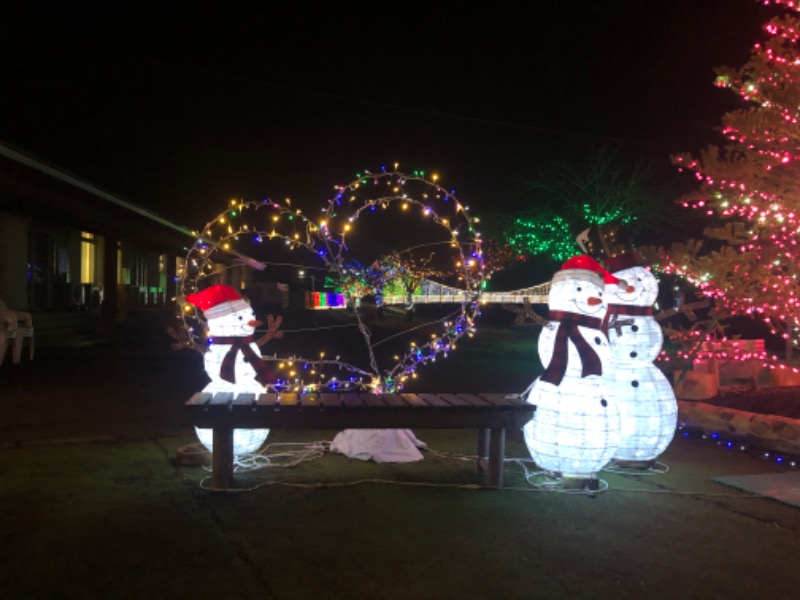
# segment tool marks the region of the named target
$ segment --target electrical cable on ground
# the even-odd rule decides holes
[[[386,479],[361,479],[350,481],[318,481],[312,482],[264,481],[248,487],[236,488],[211,488],[207,484],[211,478],[206,476],[199,481],[199,488],[210,492],[228,494],[251,492],[267,487],[284,487],[304,489],[320,489],[350,487],[367,484],[377,484],[448,489],[474,490],[489,490],[493,492],[515,492],[578,495],[594,498],[601,493],[614,492],[739,499],[765,499],[761,496],[743,493],[686,491],[655,489],[611,487],[605,480],[598,479],[599,489],[579,488],[564,488],[562,482],[551,477],[546,471],[540,470],[529,471],[525,463],[536,464],[529,458],[506,458],[503,462],[516,464],[522,468],[523,475],[529,487],[525,488],[509,486],[497,488],[475,483],[442,483],[418,481],[405,481]],[[237,472],[244,473],[271,468],[290,468],[322,457],[330,452],[330,441],[318,441],[309,443],[276,443],[268,445],[258,453],[237,460]],[[454,453],[426,448],[426,453],[440,458],[472,463],[478,459],[476,455]],[[279,446],[299,446],[300,450],[288,450],[266,456],[267,450]],[[615,474],[626,476],[635,473],[611,471]],[[644,474],[662,474],[661,470]],[[542,481],[536,482],[535,477],[541,477]],[[210,467],[204,466],[205,471],[209,471]]]
[[[613,462],[603,468],[603,471],[623,475],[634,475],[638,476],[657,475],[664,474],[669,472],[669,468],[666,464],[659,462],[655,462],[647,468],[643,469],[628,468],[617,465]]]

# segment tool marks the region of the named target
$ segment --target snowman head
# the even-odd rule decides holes
[[[186,296],[187,301],[201,310],[206,318],[210,335],[223,336],[245,336],[252,335],[256,327],[260,324],[255,318],[254,312],[248,300],[241,296],[237,290],[229,286],[223,285],[214,285],[200,292]]]
[[[550,309],[585,314],[590,316],[603,317],[607,306],[603,296],[605,285],[618,284],[618,279],[606,271],[593,259],[587,255],[581,255],[571,258],[563,265],[561,270],[554,275],[548,298],[548,305]]]
[[[633,266],[613,273],[617,277],[625,281],[628,285],[607,288],[607,299],[609,303],[637,306],[651,306],[656,302],[658,294],[658,282],[650,270],[642,266]]]
[[[260,322],[255,319],[254,311],[249,306],[238,311],[208,319],[208,326],[209,334],[213,336],[230,336],[239,337],[252,335]]]

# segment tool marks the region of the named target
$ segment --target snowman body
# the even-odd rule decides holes
[[[620,435],[620,417],[606,375],[610,360],[610,349],[606,335],[602,332],[601,325],[605,312],[602,281],[595,283],[592,278],[575,277],[568,271],[561,271],[554,280],[548,298],[551,320],[541,333],[538,342],[539,357],[546,368],[545,374],[535,380],[526,402],[537,405],[534,416],[523,428],[524,437],[532,458],[539,467],[557,476],[580,479],[591,478],[610,461],[618,443]],[[566,359],[560,383],[544,380],[554,360],[564,363],[564,356],[556,356],[560,328],[567,327],[566,318],[572,314],[597,320],[597,326],[576,325],[578,338],[567,339]],[[586,374],[584,360],[574,339],[587,345],[596,355],[601,366],[601,373]]]
[[[658,296],[658,283],[653,274],[643,266],[633,266],[613,273],[617,277],[625,280],[630,286],[608,289],[608,337],[611,350],[611,364],[610,377],[620,414],[622,430],[619,445],[613,457],[615,461],[652,461],[665,450],[673,438],[676,430],[678,406],[671,384],[664,374],[654,363],[663,345],[663,333],[660,325],[652,315],[652,307]]]
[[[227,343],[217,343],[218,338],[245,338],[253,335],[258,324],[252,308],[248,305],[239,310],[211,318],[207,322],[209,346],[204,355],[204,366],[210,381],[202,391],[211,393],[230,392],[235,394],[252,393],[257,395],[264,392],[264,386],[256,380],[257,373],[252,365],[247,361],[242,351],[237,352],[232,364],[233,368],[227,375],[233,374],[233,381],[223,378],[223,364],[233,345]],[[256,452],[262,446],[268,435],[270,429],[235,429],[234,434],[234,454],[238,455]],[[213,429],[196,428],[196,432],[202,444],[212,451]],[[260,357],[260,350],[254,342],[247,344],[255,354]]]
[[[652,314],[652,308],[658,297],[658,283],[654,275],[644,267],[634,266],[618,271],[613,274],[626,282],[627,286],[609,286],[606,291],[608,331],[608,337],[612,352],[612,359],[617,363],[624,362],[629,359],[642,363],[652,363],[658,356],[663,345],[663,330]]]
[[[233,382],[222,378],[222,365],[225,358],[231,348],[230,344],[216,342],[215,338],[225,338],[248,337],[253,336],[257,323],[252,308],[245,308],[236,312],[208,320],[208,330],[209,346],[207,351],[204,355],[204,366],[210,381],[203,390],[209,392],[264,393],[264,386],[255,379],[257,375],[253,366],[246,360],[242,352],[237,353],[236,359],[233,363]],[[260,356],[260,350],[254,342],[250,342],[249,346],[256,355]]]

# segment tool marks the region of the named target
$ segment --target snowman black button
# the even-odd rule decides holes
[[[631,383],[632,387],[636,388],[640,385],[639,384],[638,380],[633,380]]]
[[[607,401],[605,399],[601,399],[600,404],[601,402],[601,406],[606,407],[607,405]]]
[[[639,354],[635,351],[633,351],[629,353],[631,358],[636,358],[638,355]]]
[[[601,345],[602,343],[602,342],[601,338],[597,337],[594,340],[597,345]]]

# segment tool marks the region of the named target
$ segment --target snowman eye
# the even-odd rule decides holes
[[[243,319],[244,318],[240,315],[236,318],[238,318],[238,320],[242,321]]]
[[[582,286],[581,288],[580,286],[576,288],[577,293],[578,292],[581,292],[582,290]]]

